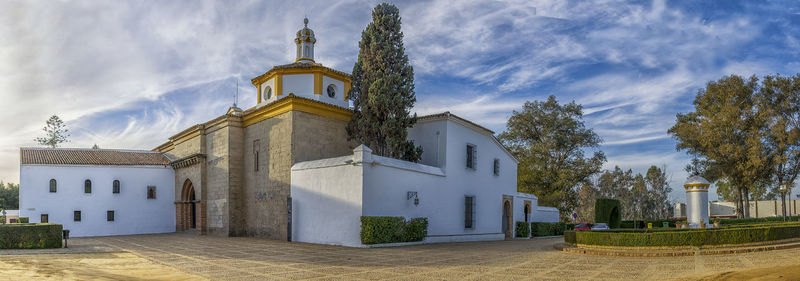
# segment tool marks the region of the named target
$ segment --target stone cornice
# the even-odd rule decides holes
[[[291,94],[290,95],[262,107],[246,111],[242,119],[242,126],[246,127],[262,121],[290,111],[299,111],[333,119],[344,121],[349,121],[352,114],[351,110],[341,107],[317,101],[295,96]]]
[[[196,153],[196,154],[181,158],[171,162],[170,165],[175,169],[183,168],[191,166],[200,163],[203,159],[207,158],[205,154]]]

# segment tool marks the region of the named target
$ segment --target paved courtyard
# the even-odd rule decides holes
[[[564,280],[587,279],[696,279],[707,275],[739,270],[794,264],[800,266],[800,249],[794,249],[726,256],[668,257],[656,258],[608,257],[565,253],[553,249],[553,244],[561,242],[561,238],[486,242],[437,244],[386,248],[361,249],[267,240],[252,238],[227,238],[178,234],[161,234],[71,239],[71,249],[56,255],[66,258],[73,255],[85,258],[95,255],[112,260],[130,255],[142,258],[139,267],[151,266],[153,270],[167,268],[186,275],[182,277],[174,276],[166,279],[261,280],[293,280],[302,279],[325,280]],[[43,254],[28,250],[24,251],[0,253],[0,263],[24,264],[26,260]],[[146,279],[161,279],[151,275],[139,277]]]

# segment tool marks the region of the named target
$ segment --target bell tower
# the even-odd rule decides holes
[[[304,18],[304,28],[298,31],[296,35],[295,41],[297,48],[297,57],[295,62],[310,63],[314,63],[314,45],[316,41],[313,30],[308,28],[308,24],[309,20],[306,18]]]
[[[308,26],[309,19],[304,18],[304,27],[297,31],[295,40],[296,46],[296,60],[288,64],[275,66],[265,73],[250,80],[258,90],[258,106],[265,106],[287,97],[292,96],[321,102],[343,108],[349,108],[348,94],[351,87],[351,78],[349,73],[326,67],[314,61],[314,49],[316,41],[315,34]]]

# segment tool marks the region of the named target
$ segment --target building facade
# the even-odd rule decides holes
[[[409,218],[424,217],[428,219],[428,232],[425,242],[477,241],[509,239],[515,236],[515,222],[558,221],[558,213],[538,206],[534,195],[517,192],[517,160],[494,138],[494,132],[447,112],[439,114],[420,117],[418,124],[409,130],[409,138],[424,147],[421,164],[373,155],[368,147],[361,145],[351,155],[297,163],[292,168],[292,236],[294,241],[351,246],[362,246],[360,239],[360,216],[397,216]]]
[[[112,150],[96,149],[61,149],[21,148],[20,184],[20,216],[27,217],[31,223],[47,222],[61,224],[75,237],[174,232],[175,228],[175,216],[173,204],[173,189],[174,173],[168,159],[159,153],[150,151]]]
[[[297,60],[291,64],[277,66],[251,80],[257,91],[257,106],[244,111],[232,107],[227,114],[179,133],[155,149],[168,157],[175,170],[174,189],[175,198],[176,230],[199,229],[201,233],[225,236],[253,236],[284,240],[289,239],[288,219],[290,199],[291,165],[297,162],[346,155],[356,145],[347,141],[345,127],[352,113],[348,106],[346,94],[351,85],[349,74],[326,67],[314,62],[313,51],[316,38],[307,25],[298,32],[295,41],[298,46]]]
[[[511,238],[515,221],[552,221],[554,210],[537,206],[535,196],[516,192],[516,160],[500,144],[490,130],[449,113],[420,117],[417,125],[409,129],[408,138],[424,148],[421,164],[374,156],[377,162],[353,162],[354,151],[360,145],[348,140],[346,126],[352,115],[347,94],[351,86],[350,75],[314,62],[315,35],[305,19],[305,26],[296,33],[297,57],[294,63],[276,66],[251,80],[256,90],[257,105],[244,111],[233,104],[223,115],[179,132],[151,151],[115,151],[134,158],[110,163],[94,161],[92,153],[105,150],[47,150],[21,149],[23,160],[30,151],[47,151],[57,159],[59,154],[81,154],[80,161],[63,166],[22,161],[21,206],[34,223],[44,213],[50,222],[62,223],[77,236],[129,234],[195,230],[203,235],[260,237],[272,239],[355,245],[352,241],[341,238],[307,238],[316,227],[318,234],[350,238],[361,226],[352,225],[348,228],[318,228],[320,223],[338,223],[334,220],[318,221],[328,215],[337,216],[352,224],[362,215],[429,216],[431,240],[452,241]],[[327,205],[318,205],[320,198],[315,196],[345,196],[342,202],[328,201]],[[51,194],[46,188],[50,179],[56,179],[63,193]],[[78,184],[87,179],[93,181],[91,195],[83,194]],[[138,198],[151,186],[157,186],[157,199]],[[68,200],[61,209],[51,209],[54,200]],[[413,193],[418,204],[411,208],[406,197]],[[120,181],[124,192],[112,193],[116,180]],[[467,212],[475,222],[467,229],[464,224]],[[115,217],[112,224],[103,221],[103,214]],[[359,147],[356,154],[367,155],[368,148]],[[324,173],[324,177],[307,176],[316,172]],[[475,206],[464,210],[467,199]],[[342,174],[325,174],[341,168]],[[134,155],[154,162],[144,163]],[[321,188],[316,195],[310,193],[314,188]],[[158,216],[158,220],[146,221],[151,216]],[[121,223],[123,218],[134,220]]]

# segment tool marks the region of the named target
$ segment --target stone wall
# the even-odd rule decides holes
[[[287,205],[290,194],[291,166],[297,162],[349,155],[356,144],[348,142],[345,127],[347,122],[298,111],[289,111],[243,128],[239,117],[224,116],[200,126],[198,135],[181,141],[165,153],[172,161],[200,153],[206,156],[200,163],[175,169],[175,200],[180,202],[185,180],[190,180],[194,187],[197,199],[202,201],[198,206],[198,227],[203,228],[203,233],[222,236],[254,236],[286,241],[288,233],[288,218]],[[182,225],[186,223],[185,211],[176,206],[177,220]],[[178,230],[186,229],[179,226]]]
[[[292,111],[259,122],[245,128],[244,133],[244,145],[243,166],[244,170],[243,207],[245,235],[283,240],[287,239],[286,220],[286,201],[289,195],[291,157],[292,125]],[[258,151],[258,160],[256,164],[256,151]]]
[[[243,198],[245,235],[281,240],[286,240],[288,233],[288,215],[287,202],[290,195],[290,180],[291,167],[294,163],[339,156],[349,155],[355,145],[347,141],[347,135],[345,129],[347,122],[298,111],[291,111],[246,127],[244,134],[244,179]],[[258,169],[256,172],[255,153],[258,149]]]
[[[293,160],[292,164],[300,162],[343,156],[352,154],[352,149],[356,147],[359,143],[347,141],[347,134],[346,129],[347,121],[336,120],[304,112],[295,111],[293,123]]]

